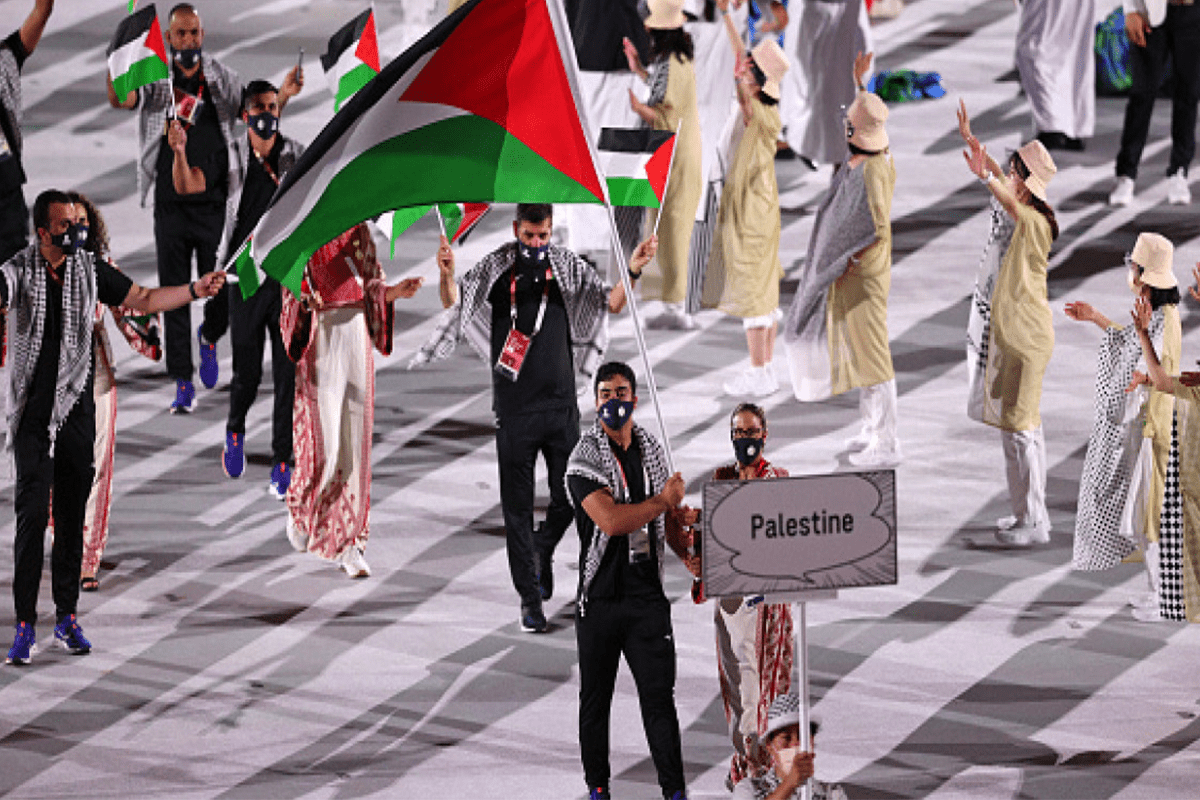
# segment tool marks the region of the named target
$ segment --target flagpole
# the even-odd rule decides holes
[[[434,202],[433,207],[438,220],[439,227],[443,235],[449,240],[448,234],[446,232],[445,223],[440,211],[439,204],[435,203]]]
[[[672,154],[663,188],[663,198],[657,213],[652,235],[656,236],[661,220],[673,169],[674,157],[677,153],[679,141],[679,133],[682,123],[682,118],[677,124],[672,147]]]
[[[632,319],[636,341],[642,358],[645,376],[645,384],[649,389],[662,439],[662,443],[669,472],[675,472],[668,434],[663,417],[657,389],[643,333],[640,316],[629,275],[629,268],[624,254],[616,224],[612,206],[606,202],[605,206],[610,226],[614,249],[618,262],[618,268]]]

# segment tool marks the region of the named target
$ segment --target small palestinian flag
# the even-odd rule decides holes
[[[432,206],[428,205],[421,205],[398,209],[393,212],[388,212],[380,216],[376,223],[383,232],[389,237],[390,245],[390,258],[394,259],[396,242],[399,236],[428,213]]]
[[[162,33],[153,3],[122,20],[107,50],[108,69],[116,96],[123,99],[131,92],[156,81],[168,79],[168,62]]]
[[[335,98],[335,112],[339,111],[343,104],[381,71],[376,29],[373,10],[368,9],[337,31],[329,40],[328,50],[320,59],[330,88]]]
[[[438,208],[442,221],[444,233],[451,244],[457,243],[461,244],[490,208],[490,204],[484,203],[439,203]]]
[[[234,257],[230,270],[237,275],[237,282],[244,299],[247,299],[257,291],[268,276],[256,265],[251,255],[251,241],[249,237],[242,245]]]
[[[598,146],[602,171],[606,177],[611,205],[654,208],[661,208],[675,143],[675,134],[666,130],[603,128]]]

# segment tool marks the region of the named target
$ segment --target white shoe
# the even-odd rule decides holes
[[[1182,168],[1174,172],[1168,179],[1168,191],[1167,196],[1169,204],[1180,205],[1186,205],[1191,203],[1191,194],[1186,175]]]
[[[768,396],[778,391],[779,385],[770,366],[762,367],[749,367],[740,373],[736,377],[725,382],[723,388],[725,393],[734,397],[763,397]]]
[[[1118,206],[1127,206],[1132,202],[1134,195],[1134,180],[1126,176],[1119,176],[1114,189],[1108,199],[1109,205]]]
[[[662,313],[646,322],[646,328],[653,330],[678,330],[683,331],[694,330],[697,326],[695,320],[680,307],[668,304]]]
[[[1130,599],[1129,604],[1136,609],[1157,609],[1158,605],[1158,598],[1155,592],[1149,591]]]
[[[856,435],[846,440],[844,444],[845,448],[852,451],[861,450],[867,447],[870,443],[870,435],[867,430],[861,429]]]
[[[760,398],[770,396],[779,390],[779,383],[770,364],[757,368],[758,375],[757,378],[758,383],[755,395]]]
[[[861,468],[881,468],[894,467],[902,461],[899,445],[894,443],[891,447],[885,447],[877,441],[872,441],[867,444],[865,448],[858,452],[851,453],[848,458],[851,465]]]
[[[340,557],[340,567],[350,578],[365,578],[370,576],[370,569],[365,559],[363,549],[357,545],[351,545]]]
[[[1030,547],[1035,544],[1046,544],[1050,542],[1049,532],[1042,527],[1031,525],[1016,525],[1006,530],[996,530],[995,537],[999,543],[1006,546],[1016,548],[1023,548]]]
[[[1015,515],[1010,515],[997,519],[996,525],[999,530],[1008,530],[1017,526],[1019,521]]]
[[[302,553],[307,551],[308,547],[308,537],[303,534],[297,527],[291,514],[288,513],[286,523],[286,534],[290,543],[295,550]]]
[[[1149,607],[1134,607],[1132,611],[1132,615],[1136,621],[1149,623],[1163,621],[1163,619],[1157,603]]]

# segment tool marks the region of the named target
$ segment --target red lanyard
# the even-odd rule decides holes
[[[539,331],[542,325],[547,305],[550,282],[554,277],[551,268],[547,266],[545,274],[545,286],[533,329],[529,336],[531,340]],[[510,315],[513,330],[517,330],[517,304],[516,300],[517,268],[513,265],[510,283]]]
[[[248,143],[256,159],[261,167],[277,187],[280,182],[275,171],[271,167],[267,160],[264,158]]]

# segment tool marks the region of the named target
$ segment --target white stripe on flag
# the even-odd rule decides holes
[[[642,153],[607,151],[600,150],[599,154],[604,176],[608,178],[622,177],[643,180],[649,180],[645,168],[653,153]]]

